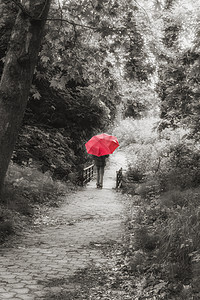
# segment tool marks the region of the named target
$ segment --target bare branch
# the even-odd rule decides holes
[[[74,21],[70,21],[66,19],[63,19],[62,16],[62,12],[61,14],[61,18],[48,18],[45,20],[50,21],[60,21],[62,25],[62,22],[66,22],[71,25],[75,28],[77,26],[88,29],[96,30],[100,29],[100,28],[82,24],[73,22]],[[21,3],[16,0],[10,0],[12,1],[21,9],[24,14],[25,14],[33,20],[38,21],[42,21],[42,20],[39,15],[39,18],[37,18],[33,17],[26,9]],[[120,30],[120,28],[113,28],[113,31]],[[44,8],[46,4],[47,3],[45,3]],[[60,10],[60,7],[59,8]]]
[[[41,17],[43,13],[43,11],[44,11],[47,4],[47,0],[45,0],[45,4],[44,5],[38,18],[37,17],[38,21]]]
[[[19,7],[23,13],[31,18],[33,17],[31,15],[27,10],[19,1],[15,0],[10,0],[15,3],[15,5]]]
[[[94,27],[92,27],[87,25],[79,24],[72,21],[67,20],[62,18],[62,14],[61,13],[61,18],[47,18],[47,21],[56,21],[67,22],[67,23],[72,25],[73,26],[79,26],[84,28],[93,29],[93,30],[98,28]],[[15,5],[19,7],[23,13],[32,19],[33,19],[37,21],[41,21],[42,20],[39,15],[39,18],[34,18],[20,2],[16,0],[10,0],[15,3]]]
[[[66,19],[54,18],[47,18],[47,21],[59,21],[66,22],[71,25],[73,26],[77,26],[81,27],[95,30],[99,28],[96,27],[93,27],[86,25],[81,24],[73,22],[74,21],[70,21]]]
[[[62,27],[63,14],[62,8],[59,0],[58,0],[58,4],[60,12],[61,24]]]
[[[134,0],[134,1],[138,6],[139,7],[144,11],[149,21],[150,21],[149,15],[148,14],[144,7],[141,6],[137,1],[138,0]]]

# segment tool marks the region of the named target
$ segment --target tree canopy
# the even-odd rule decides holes
[[[60,1],[54,0],[51,5],[34,75],[28,103],[20,135],[24,138],[18,138],[15,157],[19,162],[26,151],[27,128],[34,127],[30,132],[40,135],[40,130],[56,130],[66,137],[63,147],[72,147],[73,154],[69,163],[74,165],[74,156],[84,154],[84,142],[96,132],[106,130],[107,126],[114,120],[119,104],[122,103],[124,117],[140,118],[149,111],[155,115],[160,111],[162,120],[159,128],[183,126],[190,128],[191,137],[199,138],[199,93],[198,88],[199,66],[199,18],[200,4],[194,0],[186,1],[172,0],[174,1],[143,0],[139,1],[127,0],[120,1],[116,0],[92,1],[84,0],[79,3],[73,0]],[[3,70],[4,59],[16,16],[18,11],[22,11],[29,18],[30,13],[21,1],[5,0],[1,5],[2,17],[0,25],[1,37],[0,51],[1,59],[0,70]],[[47,158],[48,166],[55,165],[55,158],[50,162]],[[29,149],[27,156],[33,155],[33,150]],[[52,132],[52,140],[56,136]],[[79,142],[75,142],[79,136]],[[19,155],[21,150],[23,155]]]

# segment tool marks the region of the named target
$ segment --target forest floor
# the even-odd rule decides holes
[[[65,197],[60,207],[47,210],[45,214],[39,214],[34,220],[34,225],[26,230],[19,236],[0,248],[0,299],[26,300],[33,299],[127,299],[133,299],[129,286],[128,290],[121,281],[121,268],[123,252],[122,247],[125,229],[126,213],[128,206],[128,197],[119,193],[114,189],[116,172],[120,167],[125,167],[126,161],[123,152],[118,151],[111,156],[105,173],[103,190],[96,189],[94,180],[85,187]]]

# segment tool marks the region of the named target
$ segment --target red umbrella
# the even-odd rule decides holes
[[[119,146],[119,143],[116,137],[114,136],[103,133],[103,134],[96,135],[91,138],[85,145],[88,153],[97,156],[101,156],[113,153],[115,149]]]

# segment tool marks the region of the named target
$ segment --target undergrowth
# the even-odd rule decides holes
[[[137,121],[131,120],[122,121],[122,131],[119,125],[118,129],[123,136],[123,130],[129,128],[123,138],[123,143],[126,147],[128,157],[129,167],[123,183],[123,192],[133,195],[133,209],[137,204],[137,212],[129,216],[128,225],[127,254],[127,267],[130,273],[139,278],[142,295],[141,299],[184,299],[191,300],[200,298],[200,290],[198,284],[198,279],[200,275],[200,166],[200,144],[190,139],[188,130],[181,128],[174,130],[167,129],[160,133],[156,129],[156,121],[151,118]]]
[[[4,188],[1,196],[0,217],[0,243],[4,242],[6,238],[10,235],[21,231],[23,227],[24,227],[31,223],[32,218],[35,213],[35,209],[38,205],[40,206],[57,207],[63,196],[70,191],[74,190],[75,187],[69,180],[66,184],[58,180],[53,180],[50,171],[43,173],[37,169],[37,166],[33,165],[31,159],[28,163],[20,166],[12,162],[11,163],[8,170]]]

